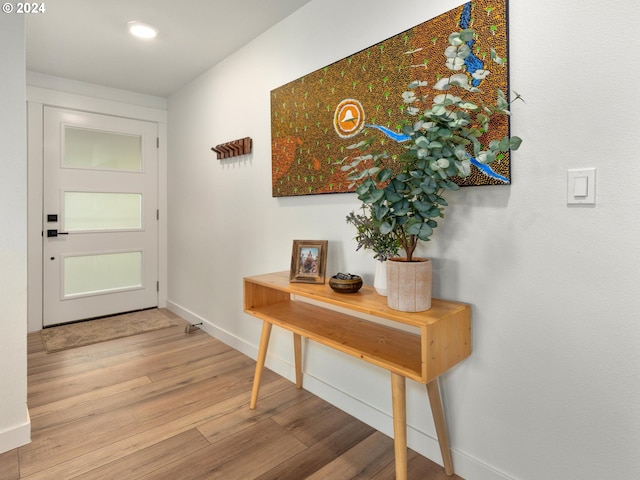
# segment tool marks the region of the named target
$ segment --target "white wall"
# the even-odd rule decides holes
[[[27,168],[26,147],[25,59],[24,18],[18,15],[1,15],[0,20],[0,76],[1,81],[0,96],[0,167],[2,171],[0,178],[0,297],[0,406],[0,453],[30,442],[30,423],[26,404],[27,386],[26,382],[27,286],[27,264],[26,225],[27,199],[26,176]]]
[[[473,355],[441,378],[457,473],[468,479],[565,479],[640,478],[640,324],[638,320],[640,273],[637,246],[640,230],[637,218],[640,138],[635,121],[640,102],[636,81],[640,68],[633,56],[640,46],[636,32],[640,6],[636,0],[593,2],[539,0],[510,2],[511,86],[527,99],[513,108],[512,133],[525,138],[522,148],[513,154],[512,186],[467,188],[450,198],[451,205],[432,242],[421,250],[435,262],[435,296],[469,302],[473,307]],[[269,91],[274,88],[404,30],[462,3],[458,0],[432,2],[405,0],[400,7],[387,1],[350,2],[315,0],[231,57],[169,97],[169,305],[192,320],[204,320],[206,330],[255,358],[261,323],[242,313],[242,276],[289,269],[292,239],[329,239],[328,272],[352,271],[371,281],[374,265],[366,254],[354,251],[353,230],[343,222],[345,215],[359,204],[352,194],[279,198],[271,198]],[[305,386],[387,433],[391,432],[389,378],[383,371],[312,344],[306,355]],[[409,439],[411,447],[440,462],[423,386],[409,382]],[[597,206],[590,208],[570,208],[566,206],[567,168],[597,167]],[[270,346],[269,366],[292,379],[290,337],[276,330]],[[209,149],[218,143],[246,136],[254,138],[254,154],[220,162]]]

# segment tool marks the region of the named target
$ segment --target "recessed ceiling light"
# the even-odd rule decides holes
[[[135,36],[139,38],[150,39],[156,37],[158,33],[158,29],[148,24],[136,21],[131,21],[127,23],[127,25],[130,33]]]

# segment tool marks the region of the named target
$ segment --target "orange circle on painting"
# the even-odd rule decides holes
[[[354,99],[345,99],[340,102],[337,107],[334,116],[334,129],[341,138],[348,138],[354,136],[360,132],[364,126],[365,116],[364,110],[360,102]]]

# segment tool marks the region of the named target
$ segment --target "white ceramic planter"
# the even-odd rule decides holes
[[[396,310],[407,312],[417,312],[427,310],[431,308],[432,281],[432,265],[430,259],[418,258],[414,258],[414,261],[408,262],[403,258],[395,258],[387,261],[387,302],[389,307]]]
[[[387,270],[386,261],[375,260],[376,264],[374,280],[374,288],[379,295],[383,296],[387,296]]]

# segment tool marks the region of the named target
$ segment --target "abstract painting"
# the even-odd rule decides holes
[[[433,85],[439,78],[451,74],[446,68],[444,53],[449,33],[469,28],[477,33],[469,43],[472,54],[466,61],[467,71],[482,69],[490,71],[489,75],[473,84],[481,90],[485,103],[494,103],[497,88],[509,95],[508,76],[508,43],[507,0],[474,0],[370,47],[281,86],[271,91],[272,193],[274,197],[350,192],[350,182],[338,163],[350,155],[358,155],[347,148],[365,138],[375,136],[374,151],[386,151],[394,157],[402,152],[401,118],[406,107],[401,96],[411,81],[420,80]],[[460,185],[503,185],[511,182],[509,154],[485,168],[474,168],[470,177],[456,181]],[[509,134],[509,117],[495,115],[491,129],[496,139]],[[492,49],[499,62],[491,60]]]

